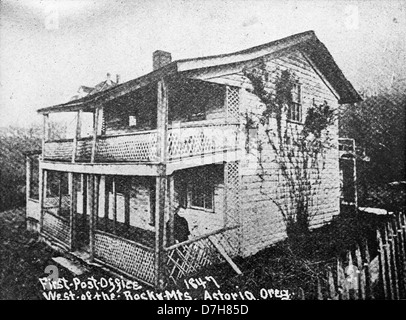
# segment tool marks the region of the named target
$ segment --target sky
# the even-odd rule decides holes
[[[66,102],[75,94],[81,85],[93,86],[106,79],[106,73],[120,74],[121,82],[129,81],[152,71],[152,52],[159,49],[171,52],[173,60],[233,52],[262,44],[303,31],[314,30],[318,38],[325,44],[339,66],[357,90],[368,88],[387,87],[394,78],[399,79],[406,77],[406,0],[358,0],[306,0],[302,1],[262,0],[101,0],[94,1],[83,0],[0,0],[0,127],[9,125],[26,126],[41,122],[41,117],[36,113],[37,109]]]

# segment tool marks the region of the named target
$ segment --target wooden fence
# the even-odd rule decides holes
[[[334,266],[328,268],[323,276],[319,277],[315,288],[315,292],[307,293],[299,287],[297,298],[303,300],[307,299],[328,300],[399,300],[406,299],[406,263],[405,259],[406,247],[406,219],[404,211],[397,213],[392,213],[388,222],[376,231],[376,241],[370,242],[365,239],[360,243],[352,251],[348,251],[345,259],[341,258],[337,258]]]

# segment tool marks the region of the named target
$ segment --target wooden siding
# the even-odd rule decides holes
[[[250,148],[243,152],[241,163],[242,186],[241,190],[242,256],[248,256],[286,237],[286,227],[278,204],[287,212],[292,209],[287,198],[289,190],[278,164],[272,161],[274,156],[271,146],[267,143],[263,144],[262,159],[262,169],[259,165],[257,144],[252,142],[252,137],[258,136],[260,140],[266,141],[264,130],[260,130],[251,134]],[[303,113],[304,120],[308,108],[314,103],[318,105],[325,101],[335,109],[338,105],[338,101],[334,92],[307,60],[304,55],[297,51],[293,51],[266,61],[266,67],[270,74],[267,85],[270,90],[275,89],[275,70],[284,70],[288,69],[293,72],[301,84]],[[309,211],[311,215],[310,228],[316,228],[330,221],[334,215],[339,214],[339,172],[338,149],[338,123],[329,128],[334,147],[326,152],[325,167],[322,171],[321,184],[316,193],[311,199]],[[250,92],[252,87],[248,79],[246,79],[241,71],[212,78],[206,80],[229,85],[242,87],[240,98],[240,113],[243,114],[247,111],[261,113],[264,107],[256,95]],[[300,131],[301,124],[288,123]],[[277,126],[274,118],[270,125]],[[264,173],[262,180],[259,174]],[[247,131],[243,136],[247,139]]]

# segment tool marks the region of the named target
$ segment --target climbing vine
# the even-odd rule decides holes
[[[252,83],[252,93],[256,95],[264,106],[262,113],[246,112],[246,130],[256,129],[259,133],[262,129],[264,139],[258,139],[258,164],[261,169],[258,174],[262,180],[266,174],[263,165],[263,151],[266,144],[270,145],[275,157],[273,161],[277,163],[284,180],[285,185],[289,190],[288,201],[279,199],[270,199],[276,204],[283,215],[289,235],[306,233],[309,229],[310,216],[309,205],[315,195],[321,191],[321,171],[325,168],[326,158],[326,152],[331,146],[331,139],[329,128],[335,122],[335,112],[326,101],[318,106],[314,101],[307,111],[304,122],[300,124],[285,121],[288,108],[293,103],[292,94],[293,88],[297,80],[294,74],[287,70],[269,72],[264,62],[258,67],[244,70],[244,74]],[[270,90],[267,85],[273,77],[274,89]],[[273,118],[277,126],[271,124]]]

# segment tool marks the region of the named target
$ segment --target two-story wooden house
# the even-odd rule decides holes
[[[267,179],[258,175],[259,167],[246,146],[249,133],[246,129],[244,114],[260,107],[260,102],[243,71],[263,63],[271,70],[291,70],[297,76],[300,93],[296,98],[294,108],[283,119],[300,130],[308,107],[315,103],[327,103],[335,109],[340,104],[359,101],[360,97],[339,69],[329,52],[312,31],[308,31],[252,48],[230,54],[172,61],[169,52],[154,51],[152,73],[69,102],[38,110],[44,119],[44,137],[39,163],[39,198],[37,202],[28,200],[27,215],[44,238],[73,253],[86,253],[89,260],[154,286],[161,286],[169,281],[175,281],[225,257],[248,256],[286,237],[286,225],[272,195],[283,201],[285,186],[280,179],[279,168],[270,161],[260,165],[268,171]],[[311,223],[312,228],[323,225],[339,213],[339,170],[338,127],[336,122],[331,129],[333,144],[321,181],[327,186],[319,194],[315,194],[311,209],[318,211]],[[74,115],[75,131],[64,139],[52,140],[49,123],[62,117],[62,113]],[[174,210],[180,204],[186,208],[183,216],[188,222],[191,235],[187,241],[176,244],[174,232]],[[81,127],[83,119],[91,119],[94,127],[88,136]],[[270,147],[262,152],[273,153]]]

